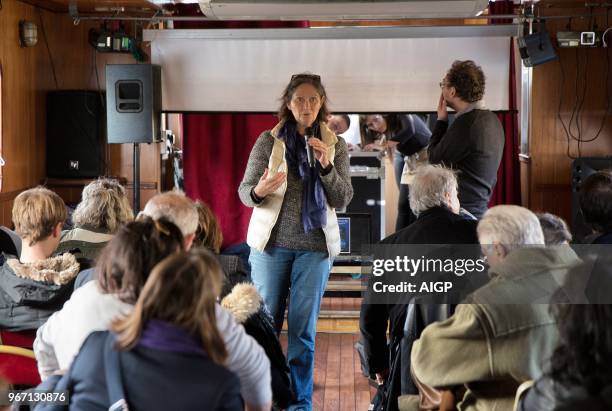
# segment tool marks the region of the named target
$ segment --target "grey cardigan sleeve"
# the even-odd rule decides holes
[[[243,179],[238,189],[239,196],[243,204],[249,207],[254,207],[265,203],[265,200],[259,203],[255,202],[251,195],[252,189],[256,186],[268,165],[269,160],[274,142],[273,138],[268,130],[259,136],[252,149],[249,157]]]
[[[349,171],[349,161],[347,145],[345,141],[342,137],[338,137],[338,141],[335,146],[335,152],[334,165],[329,173],[320,177],[323,184],[327,199],[331,207],[336,208],[342,208],[348,205],[353,196],[353,188],[351,182]]]

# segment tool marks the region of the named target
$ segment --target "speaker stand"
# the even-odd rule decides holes
[[[140,149],[138,143],[134,143],[133,154],[133,209],[134,215],[137,215],[140,210]]]

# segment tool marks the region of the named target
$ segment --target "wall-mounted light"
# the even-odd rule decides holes
[[[19,33],[20,47],[31,47],[37,45],[37,27],[35,23],[29,21],[21,20],[19,23]]]

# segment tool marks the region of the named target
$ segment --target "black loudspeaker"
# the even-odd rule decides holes
[[[600,170],[607,169],[612,169],[612,157],[606,158],[578,158],[573,161],[572,168],[572,230],[574,241],[579,243],[583,241],[586,237],[590,235],[592,230],[586,223],[583,215],[580,209],[579,198],[580,191],[582,184],[586,178]]]
[[[47,95],[47,142],[46,146],[47,176],[58,178],[79,178],[96,177],[105,174],[106,153],[105,135],[105,122],[103,106],[104,95],[95,91],[72,90],[51,91]]]
[[[535,33],[520,37],[517,40],[521,57],[525,66],[528,67],[532,67],[554,60],[558,59],[551,42],[549,34],[546,30],[542,30]]]
[[[107,134],[109,143],[149,143],[160,140],[161,105],[161,67],[157,65],[145,64],[128,64],[124,65],[106,65],[107,115]]]

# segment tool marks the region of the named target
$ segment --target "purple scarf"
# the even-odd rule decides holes
[[[199,338],[192,335],[186,330],[166,321],[152,319],[146,323],[141,336],[138,342],[138,346],[144,347],[157,350],[189,354],[207,355]]]
[[[322,227],[326,225],[327,221],[325,192],[320,177],[321,166],[317,160],[316,167],[312,168],[309,165],[306,150],[306,144],[303,136],[298,135],[295,121],[287,121],[282,127],[279,133],[279,137],[286,145],[285,155],[288,165],[289,170],[296,175],[300,176],[303,184],[302,201],[302,212],[301,217],[304,230],[307,233],[311,231]],[[315,123],[312,128],[315,136],[320,136],[320,131],[319,124]]]

